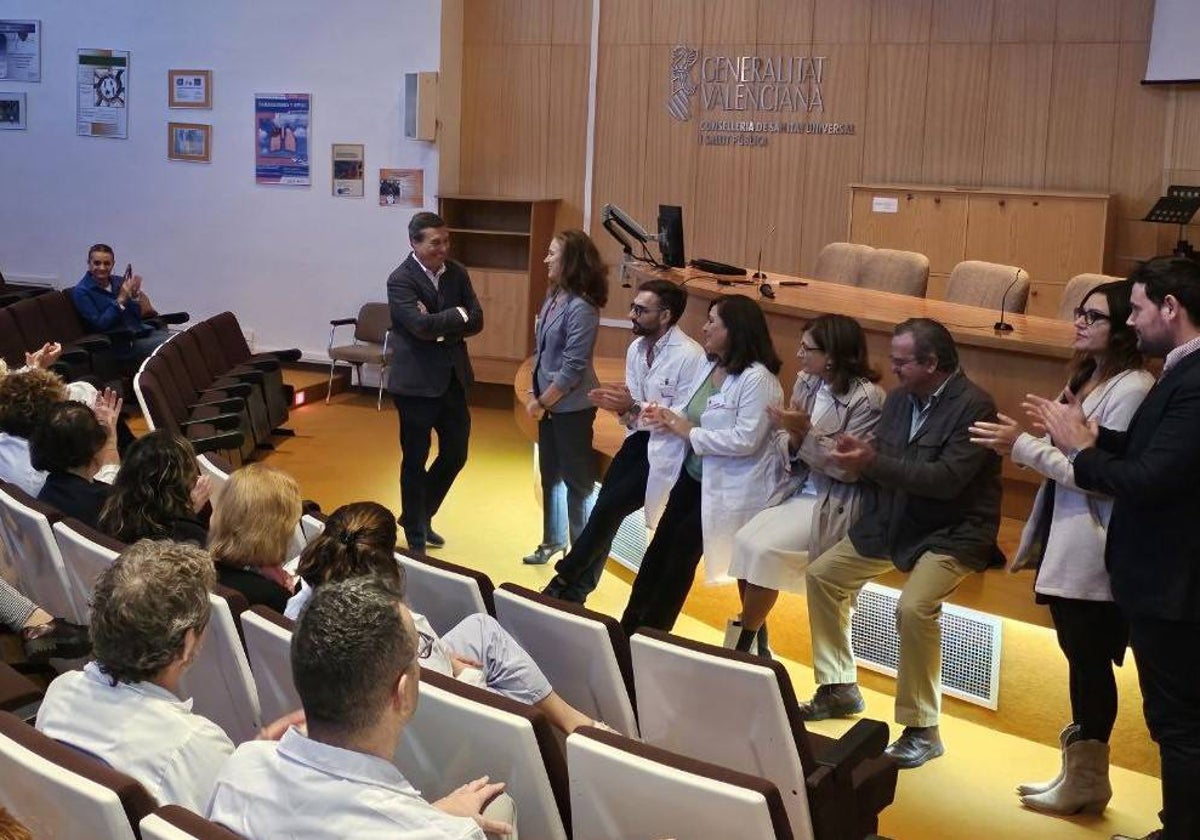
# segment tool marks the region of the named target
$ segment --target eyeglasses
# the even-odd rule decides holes
[[[825,352],[820,348],[813,345],[808,345],[802,342],[799,346],[797,353],[799,355],[807,355],[811,353],[816,353]]]
[[[640,317],[645,314],[653,312],[657,313],[664,310],[660,307],[648,307],[635,303],[630,305],[630,310],[634,315],[636,317]]]
[[[889,362],[893,368],[900,368],[916,361],[915,357],[904,358],[890,357]]]
[[[1092,326],[1098,321],[1111,321],[1110,316],[1093,309],[1085,309],[1081,307],[1076,307],[1073,313],[1075,321],[1082,319],[1087,326]]]
[[[434,638],[428,634],[422,631],[418,631],[417,656],[418,659],[427,659],[432,653]]]

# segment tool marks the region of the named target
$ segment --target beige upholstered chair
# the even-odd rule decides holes
[[[1074,310],[1094,288],[1104,283],[1121,281],[1125,278],[1101,274],[1086,273],[1075,276],[1066,284],[1058,310],[1057,319],[1069,321],[1074,320]]]
[[[1025,270],[1018,267],[974,260],[962,261],[951,271],[945,295],[945,301],[998,310],[1003,306],[1007,313],[1024,313],[1028,297],[1030,285],[1029,275]]]
[[[824,246],[818,256],[814,278],[821,281],[838,283],[846,285],[858,285],[859,274],[861,266],[866,257],[874,250],[871,246],[844,242],[833,242]]]
[[[331,388],[336,365],[340,361],[352,365],[358,373],[358,383],[362,386],[362,367],[365,363],[380,366],[380,379],[377,401],[377,411],[381,406],[386,369],[388,362],[391,319],[387,303],[366,303],[361,308],[356,318],[335,319],[330,321],[331,327],[328,351],[331,362],[329,384]],[[354,344],[334,346],[334,338],[337,327],[354,324]],[[327,391],[327,404],[330,397]]]
[[[928,280],[930,263],[926,256],[915,252],[886,249],[872,249],[860,265],[858,287],[919,297],[925,296]]]

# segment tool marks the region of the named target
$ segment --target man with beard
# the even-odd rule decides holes
[[[569,552],[555,566],[556,575],[543,591],[546,595],[581,604],[597,586],[616,533],[625,517],[644,506],[648,526],[654,527],[681,466],[687,444],[673,434],[653,431],[639,422],[642,406],[653,404],[669,407],[690,393],[687,387],[706,360],[701,346],[675,326],[686,308],[687,290],[665,280],[651,280],[641,284],[629,311],[635,338],[627,350],[625,385],[604,385],[589,392],[589,400],[598,407],[616,413],[629,432],[610,465],[587,524]]]

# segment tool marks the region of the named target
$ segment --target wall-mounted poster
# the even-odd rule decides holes
[[[187,123],[169,122],[168,127],[168,159],[175,160],[209,163],[211,159],[211,125]]]
[[[379,202],[381,206],[391,206],[405,208],[420,208],[424,206],[423,187],[423,169],[395,169],[381,168],[379,178]]]
[[[311,185],[309,150],[310,106],[311,95],[307,94],[256,94],[255,99],[256,129],[256,183],[271,185]]]
[[[129,52],[103,49],[80,49],[77,55],[77,135],[82,136],[116,138],[123,139],[128,137]]]
[[[22,92],[0,92],[0,130],[14,130],[26,128],[26,94]]]
[[[340,197],[364,197],[365,167],[364,146],[360,144],[332,144],[332,195]]]
[[[24,82],[40,82],[40,20],[0,20],[0,80]]]
[[[210,70],[168,70],[169,108],[211,109],[212,105],[212,76]]]

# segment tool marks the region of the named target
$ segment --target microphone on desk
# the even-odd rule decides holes
[[[762,281],[759,290],[761,295],[766,298],[771,299],[775,299],[775,293],[773,287],[767,280],[767,276],[762,270],[762,255],[765,244],[771,237],[776,229],[776,225],[772,224],[768,229],[760,242],[760,246],[758,250],[756,271],[752,276],[753,280]]]
[[[1008,294],[1020,279],[1021,269],[1017,268],[1013,279],[1003,293],[1000,308],[1000,320],[994,323],[994,331],[1001,333],[1013,332],[1013,325],[1005,321],[1005,307]]]

